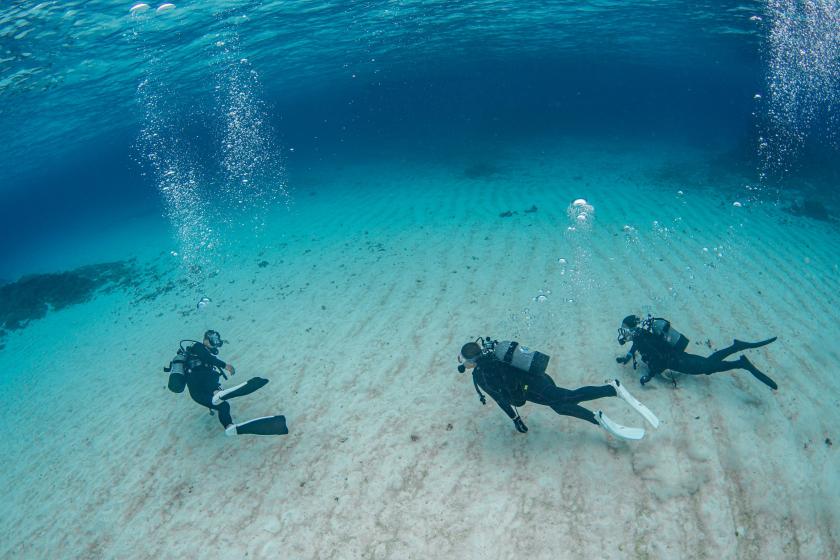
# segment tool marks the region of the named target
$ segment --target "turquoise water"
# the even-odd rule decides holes
[[[306,169],[328,157],[376,157],[383,148],[440,157],[471,144],[508,143],[542,134],[670,139],[733,154],[732,161],[750,169],[752,183],[770,166],[770,177],[760,177],[775,186],[793,170],[814,181],[836,179],[835,157],[837,44],[830,3],[822,11],[797,9],[795,3],[747,3],[611,2],[542,4],[373,2],[317,3],[303,7],[283,2],[186,4],[159,14],[152,8],[131,14],[124,4],[111,2],[16,4],[3,9],[2,97],[3,237],[14,235],[18,242],[4,246],[4,264],[70,231],[161,212],[160,180],[142,176],[150,152],[176,152],[200,182],[216,183],[222,167],[250,166],[285,180],[281,167]],[[240,133],[259,119],[261,127],[237,155],[220,153],[228,110],[253,112],[237,125]],[[26,267],[5,264],[4,278],[26,272]],[[143,132],[160,133],[156,146],[143,143]],[[17,208],[37,205],[39,220]],[[273,162],[250,163],[259,151]]]
[[[0,7],[0,379],[8,403],[0,412],[10,464],[2,473],[2,558],[185,558],[208,546],[222,558],[481,558],[590,556],[610,558],[831,558],[840,555],[840,467],[836,453],[838,329],[835,312],[840,285],[838,98],[840,91],[840,7],[833,1],[682,2],[677,1],[585,2],[175,2],[173,8],[117,2],[13,2]],[[468,379],[454,372],[460,345],[485,335],[521,341],[552,355],[549,370],[559,386],[573,388],[619,378],[664,421],[641,442],[625,443],[533,403],[520,410],[531,430],[521,438],[495,406],[481,407]],[[627,313],[665,315],[691,340],[690,351],[705,355],[737,338],[780,340],[748,355],[781,386],[774,393],[743,372],[638,384],[639,372],[616,364],[615,328]],[[234,419],[285,413],[291,430],[286,438],[225,438],[216,421],[186,396],[169,393],[162,370],[183,338],[197,338],[210,327],[228,340],[221,353],[245,378],[262,375],[272,382],[234,407]],[[604,410],[627,425],[642,423],[628,407],[607,403]]]
[[[142,177],[147,156],[156,149],[191,158],[197,181],[216,182],[226,156],[220,152],[227,109],[236,96],[247,95],[238,108],[258,111],[243,128],[260,119],[259,142],[230,157],[234,166],[270,153],[274,163],[262,163],[261,172],[280,176],[279,167],[288,164],[290,174],[331,157],[377,157],[384,148],[439,158],[472,144],[508,144],[537,135],[579,134],[673,139],[735,152],[743,164],[758,169],[758,127],[768,109],[752,98],[768,91],[769,34],[774,27],[773,8],[760,3],[605,2],[540,4],[383,2],[317,3],[303,7],[283,2],[186,4],[161,14],[152,9],[132,15],[124,4],[115,2],[47,3],[10,5],[3,12],[2,108],[4,237],[14,235],[17,247],[4,246],[4,263],[16,253],[34,251],[70,230],[161,211],[160,178]],[[811,110],[831,112],[836,86],[829,78],[814,86]],[[837,66],[830,36],[815,66]],[[157,146],[143,145],[143,132],[162,127]],[[835,139],[822,132],[814,143],[817,150]],[[38,207],[38,214],[19,213],[21,207]],[[20,266],[3,277],[26,272]]]
[[[148,177],[148,157],[157,152],[176,152],[195,180],[217,186],[250,165],[255,180],[286,181],[286,175],[333,157],[376,157],[384,149],[441,157],[470,145],[507,144],[542,134],[671,139],[731,154],[732,164],[747,167],[751,182],[800,186],[792,171],[815,182],[836,180],[835,158],[837,42],[831,3],[808,10],[791,3],[596,2],[543,4],[374,2],[317,3],[303,7],[283,2],[186,4],[169,11],[131,11],[115,2],[47,3],[20,3],[3,9],[2,95],[4,235],[18,240],[3,247],[5,264],[91,222],[111,223],[161,211],[160,178]],[[225,133],[242,135],[259,121],[237,153],[224,153]],[[25,266],[4,265],[5,279],[26,272]],[[27,206],[40,208],[38,214],[17,211]],[[241,114],[238,124],[225,114]]]

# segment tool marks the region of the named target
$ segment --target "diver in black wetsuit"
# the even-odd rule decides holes
[[[167,370],[173,372],[170,376],[169,388],[174,392],[182,392],[185,384],[188,389],[191,397],[196,403],[218,412],[218,417],[227,435],[243,434],[280,435],[288,433],[284,416],[271,416],[259,418],[238,424],[233,423],[228,400],[252,393],[268,383],[267,379],[255,377],[246,382],[227,389],[222,390],[219,379],[221,375],[227,378],[224,372],[234,375],[236,370],[232,364],[228,364],[216,357],[223,343],[218,331],[208,330],[204,336],[203,342],[191,341],[182,341],[181,348]],[[194,342],[185,348],[183,342]]]
[[[558,414],[572,416],[600,426],[613,435],[626,439],[641,439],[645,432],[641,429],[624,427],[612,421],[600,411],[594,412],[583,407],[578,403],[602,398],[620,396],[634,407],[638,406],[644,408],[650,421],[658,426],[658,419],[630,395],[616,379],[603,386],[587,386],[572,390],[557,387],[552,378],[544,371],[549,357],[522,347],[515,342],[503,341],[506,352],[496,353],[499,342],[488,339],[464,344],[459,355],[459,371],[472,370],[473,381],[482,403],[487,404],[481,389],[491,396],[512,421],[518,432],[525,433],[529,430],[514,407],[522,406],[528,401],[551,407]],[[517,366],[517,360],[524,355],[528,355],[526,369]]]
[[[643,385],[666,369],[691,375],[705,375],[737,369],[744,369],[773,390],[778,389],[777,383],[759,370],[743,355],[736,361],[725,361],[727,357],[734,353],[767,345],[775,341],[776,337],[753,343],[734,340],[731,346],[717,351],[706,357],[685,353],[689,340],[672,328],[670,322],[665,319],[648,316],[644,321],[636,315],[625,316],[619,331],[618,342],[623,345],[628,341],[632,341],[632,347],[624,357],[615,358],[618,363],[625,364],[632,360],[636,369],[635,355],[637,351],[648,366],[648,374],[641,377],[639,382]]]

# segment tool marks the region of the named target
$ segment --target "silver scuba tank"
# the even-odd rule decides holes
[[[174,393],[182,393],[186,386],[185,368],[186,366],[186,357],[179,352],[171,361],[169,367],[164,369],[169,372],[168,389]]]
[[[673,349],[682,352],[688,345],[689,339],[672,327],[669,321],[661,318],[653,318],[651,328],[653,333],[667,343]]]
[[[550,356],[521,345],[517,342],[513,341],[502,341],[495,343],[493,351],[496,357],[500,360],[511,365],[520,370],[535,374],[544,374],[550,358]]]

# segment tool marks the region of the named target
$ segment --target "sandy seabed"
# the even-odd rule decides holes
[[[276,212],[259,243],[234,242],[200,294],[178,282],[180,271],[166,244],[138,262],[154,272],[139,291],[117,291],[53,314],[9,336],[0,357],[5,402],[0,413],[6,459],[1,478],[2,558],[600,558],[840,558],[840,462],[834,441],[840,437],[839,325],[837,321],[839,226],[790,216],[771,203],[734,205],[737,184],[707,184],[663,170],[697,156],[561,147],[450,161],[398,160],[336,165],[298,177],[293,206]],[[487,334],[521,341],[552,356],[548,371],[560,386],[572,388],[618,377],[663,420],[642,442],[616,441],[598,428],[531,403],[520,410],[531,431],[520,436],[496,405],[481,406],[468,376],[455,372],[457,350],[469,339]],[[778,342],[747,355],[781,386],[775,394],[745,372],[679,378],[676,388],[662,379],[639,388],[637,371],[616,364],[615,327],[630,312],[664,315],[692,340],[689,350],[703,355],[732,342],[779,336]],[[216,419],[184,395],[171,394],[162,371],[182,338],[194,338],[213,326],[229,341],[220,357],[237,365],[236,383],[259,374],[272,382],[255,394],[232,401],[236,421],[277,412],[287,415],[291,433],[284,437],[225,437]],[[643,426],[643,420],[618,398],[593,402],[621,424]],[[580,196],[595,207],[586,225],[567,216],[569,203]],[[194,304],[204,294],[213,304],[200,312]]]

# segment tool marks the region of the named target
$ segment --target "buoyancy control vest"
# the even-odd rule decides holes
[[[664,342],[675,352],[681,352],[685,350],[689,343],[689,339],[672,327],[669,321],[663,318],[648,317],[644,323],[644,327],[658,338]]]

